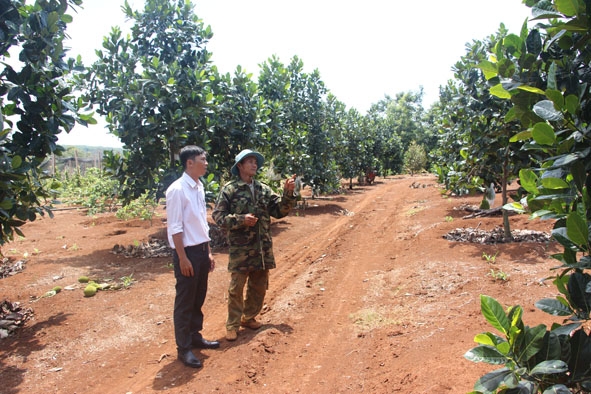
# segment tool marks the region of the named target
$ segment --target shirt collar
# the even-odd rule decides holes
[[[198,188],[201,186],[201,182],[199,179],[197,182],[190,176],[185,172],[183,172],[182,177],[183,181],[187,183],[192,189]]]

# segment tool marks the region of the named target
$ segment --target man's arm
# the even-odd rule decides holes
[[[175,249],[179,258],[179,263],[181,272],[183,276],[192,277],[194,276],[194,273],[192,265],[186,254],[182,238],[183,234],[184,233],[177,233],[172,235],[173,241],[174,241]]]

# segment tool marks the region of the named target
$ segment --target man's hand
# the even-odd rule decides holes
[[[188,277],[193,277],[194,273],[192,265],[188,258],[185,255],[184,259],[179,257],[179,263],[181,272],[183,276]]]
[[[248,213],[250,214],[246,214],[244,220],[244,225],[248,227],[252,227],[255,226],[258,221],[258,218],[252,214]]]
[[[214,258],[212,254],[210,252],[209,254],[210,266],[210,270],[208,271],[213,272],[215,269],[216,263]]]
[[[295,183],[297,175],[298,174],[294,174],[294,175],[286,180],[284,187],[286,191],[292,192],[292,194],[295,189]]]

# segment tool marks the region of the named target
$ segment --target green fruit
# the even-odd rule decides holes
[[[79,277],[78,281],[81,283],[87,283],[89,282],[89,278],[86,276],[83,276]]]
[[[62,289],[62,287],[60,286],[55,286],[52,290],[56,292],[54,293],[59,293]]]
[[[84,290],[84,296],[87,297],[91,297],[95,295],[97,291],[97,288],[94,286],[90,284],[86,286]]]

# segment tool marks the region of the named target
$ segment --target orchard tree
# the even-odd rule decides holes
[[[301,75],[303,68],[303,63],[296,56],[288,68],[274,55],[261,65],[258,82],[260,93],[266,102],[270,110],[269,115],[270,119],[269,126],[263,134],[267,144],[260,149],[271,159],[269,164],[279,173],[284,174],[295,173],[299,175],[304,175],[304,170],[309,160],[306,147],[307,131],[307,126],[305,122],[305,113],[306,109],[301,102],[294,97],[294,86],[300,86]]]
[[[64,149],[57,144],[58,134],[70,131],[77,122],[83,125],[95,122],[90,114],[79,114],[85,103],[73,95],[69,77],[77,66],[73,59],[65,59],[64,39],[67,24],[74,19],[67,12],[82,4],[81,0],[45,0],[27,4],[20,0],[0,0],[0,60],[0,175],[0,245],[13,239],[14,233],[22,235],[20,228],[25,222],[35,220],[38,214],[52,213],[45,201],[51,196],[42,181],[41,164],[51,153],[60,154]]]
[[[340,182],[336,169],[336,164],[333,153],[338,132],[335,128],[334,118],[330,119],[332,109],[326,99],[328,92],[317,69],[310,74],[305,73],[303,61],[295,55],[288,66],[284,65],[274,56],[262,65],[259,77],[259,88],[269,108],[269,129],[264,133],[268,144],[269,156],[273,158],[271,164],[279,174],[302,174],[304,183],[309,184],[316,193],[334,190]]]
[[[423,147],[419,145],[414,141],[412,141],[409,146],[404,155],[404,169],[412,175],[421,171],[424,170],[427,162],[427,158],[426,153]]]
[[[480,345],[467,352],[465,357],[473,361],[505,366],[483,376],[474,385],[475,392],[505,392],[510,381],[512,392],[528,393],[591,392],[590,352],[591,340],[588,329],[591,310],[589,300],[591,257],[591,88],[591,31],[589,27],[590,1],[556,0],[543,1],[527,0],[526,4],[532,8],[533,19],[540,21],[531,31],[524,27],[520,33],[498,43],[492,52],[490,64],[483,65],[495,96],[509,100],[514,105],[506,116],[507,120],[519,120],[524,128],[512,138],[524,143],[524,148],[540,161],[537,166],[520,170],[520,184],[528,193],[527,201],[533,217],[555,220],[552,237],[563,247],[563,252],[552,255],[561,265],[554,269],[555,275],[548,279],[557,286],[557,297],[538,300],[536,307],[554,316],[561,316],[563,324],[555,323],[548,330],[544,324],[533,327],[525,326],[521,318],[523,310],[520,306],[501,307],[499,303],[485,296],[481,298],[482,310],[487,319],[502,335],[485,332],[475,338]],[[521,204],[514,203],[504,208],[525,209]]]
[[[356,109],[351,109],[345,114],[342,134],[337,157],[337,161],[343,178],[349,179],[349,189],[353,189],[353,179],[364,175],[368,167],[373,167],[373,150],[374,142],[370,137],[366,117],[362,116]]]
[[[439,166],[447,166],[446,173],[454,178],[457,183],[451,188],[462,191],[486,187],[492,183],[501,186],[503,206],[508,200],[507,183],[517,177],[520,169],[531,165],[530,156],[521,149],[522,143],[510,140],[512,136],[522,129],[518,122],[505,118],[511,107],[508,102],[492,95],[482,67],[488,62],[488,53],[493,50],[497,42],[503,42],[507,36],[506,30],[502,24],[498,33],[483,41],[475,40],[467,46],[466,54],[453,67],[456,87],[449,85],[444,97],[446,101],[441,114],[445,118],[446,132],[443,136],[440,153],[454,149],[460,149],[455,155],[444,153],[445,157],[453,159],[461,156],[460,162],[445,163],[439,162]],[[504,209],[503,214],[504,234],[506,239],[512,238],[507,213]],[[497,44],[497,52],[504,52]],[[458,141],[450,145],[449,141]]]
[[[157,191],[161,194],[177,175],[175,154],[186,144],[197,144],[209,150],[212,130],[208,117],[212,115],[214,95],[211,86],[212,72],[210,64],[211,55],[205,47],[212,34],[210,27],[205,25],[194,13],[192,2],[183,0],[145,0],[144,11],[133,11],[127,1],[122,8],[125,14],[133,23],[130,36],[124,37],[119,27],[113,27],[110,35],[104,38],[102,49],[95,51],[99,59],[92,64],[86,77],[90,82],[84,84],[89,98],[97,107],[97,112],[107,118],[109,131],[121,139],[126,154],[117,163],[115,175],[121,182],[123,199],[127,202],[136,198],[146,191]]]
[[[269,116],[271,112],[266,100],[261,95],[256,82],[252,80],[252,74],[247,74],[239,65],[233,74],[219,75],[214,65],[213,69],[212,88],[214,95],[213,107],[207,118],[207,128],[212,131],[211,135],[210,148],[214,154],[209,157],[210,171],[215,170],[219,174],[223,174],[226,179],[230,177],[229,171],[234,162],[234,158],[242,149],[256,147],[264,145],[265,141],[264,135],[271,129]]]

